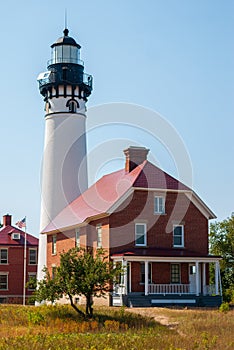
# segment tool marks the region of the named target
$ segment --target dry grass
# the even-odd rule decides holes
[[[127,311],[147,317],[149,317],[171,329],[177,332],[182,339],[181,344],[182,349],[210,349],[215,350],[234,349],[234,310],[227,312],[220,312],[219,310],[205,309],[185,309],[153,308],[136,308],[132,309],[127,309]]]
[[[228,350],[234,349],[233,331],[234,327],[234,311],[223,313],[217,310],[184,310],[157,308],[135,309],[113,308],[95,308],[95,315],[93,320],[84,320],[77,316],[69,306],[51,307],[36,307],[8,306],[0,305],[0,350],[11,350],[15,349],[26,350],[44,350],[75,349],[84,350],[88,349],[97,350],[136,350],[141,349],[148,350],[204,350],[209,349],[216,350]]]

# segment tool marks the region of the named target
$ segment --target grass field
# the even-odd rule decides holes
[[[110,350],[114,349],[123,350],[152,349],[181,350],[206,349],[219,350],[234,349],[234,310],[223,312],[217,310],[149,308],[143,309],[105,308],[96,308],[94,319],[84,321],[68,306],[41,307],[0,305],[0,350],[23,349],[35,350],[39,349],[62,350],[73,349]]]

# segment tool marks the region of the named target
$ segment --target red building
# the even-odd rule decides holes
[[[110,304],[114,305],[143,306],[168,305],[174,304],[204,306],[219,305],[221,301],[221,288],[219,264],[220,257],[209,255],[208,240],[208,232],[209,220],[216,217],[194,191],[154,165],[147,160],[148,149],[138,147],[131,147],[124,151],[126,158],[125,169],[120,170],[103,177],[65,208],[44,231],[47,236],[47,266],[52,271],[59,263],[59,253],[76,245],[96,249],[103,247],[114,262],[122,264],[125,268],[125,273],[114,287],[114,291],[110,298]],[[209,264],[215,264],[215,285],[209,285]]]
[[[12,226],[11,215],[3,215],[3,226],[0,230],[0,303],[16,303],[21,304],[23,303],[24,289],[24,264],[25,242],[25,232],[18,228]],[[31,278],[36,277],[37,271],[38,241],[38,239],[29,234],[26,234],[26,282]],[[25,292],[26,304],[29,297],[32,293],[32,290],[26,288]]]

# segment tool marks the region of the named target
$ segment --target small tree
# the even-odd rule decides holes
[[[234,214],[231,217],[219,222],[212,223],[210,226],[210,249],[211,253],[217,255],[221,255],[222,259],[220,263],[221,276],[224,295],[224,301],[231,301],[234,297]],[[211,278],[214,278],[214,273],[215,272],[211,271]]]
[[[99,297],[104,296],[105,293],[111,290],[111,285],[114,279],[118,277],[121,272],[121,268],[118,266],[114,267],[112,262],[109,261],[103,249],[98,249],[95,254],[86,250],[79,248],[72,248],[67,252],[60,254],[60,266],[57,267],[56,273],[53,279],[50,276],[48,269],[45,269],[46,274],[43,280],[38,282],[37,288],[35,292],[35,299],[38,301],[47,300],[53,302],[59,299],[64,295],[68,296],[71,305],[80,315],[91,317],[93,316],[93,307],[92,299],[94,296]],[[85,313],[77,307],[73,300],[75,295],[84,295],[86,299],[86,311]]]

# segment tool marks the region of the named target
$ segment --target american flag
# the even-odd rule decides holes
[[[26,217],[24,217],[24,218],[16,223],[16,224],[19,228],[23,228],[26,227]]]

